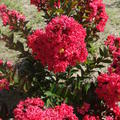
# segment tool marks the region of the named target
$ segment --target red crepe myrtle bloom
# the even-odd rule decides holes
[[[115,73],[120,75],[120,37],[116,37],[112,35],[109,35],[107,38],[107,40],[105,42],[106,45],[108,46],[109,50],[113,57],[113,61],[109,68],[108,69],[109,73],[112,74],[110,73]]]
[[[3,24],[4,26],[9,25],[10,27],[10,29],[16,29],[16,25],[17,27],[19,24],[19,28],[21,25],[23,28],[23,24],[25,20],[25,16],[18,12],[14,10],[10,10],[4,5],[0,5],[0,17],[2,18]]]
[[[104,30],[104,28],[108,19],[108,16],[105,10],[105,3],[104,5],[102,0],[90,0],[88,3],[89,8],[91,12],[90,11],[89,18],[89,19],[92,23],[94,20],[94,24],[96,24],[96,29],[101,32],[105,31]]]
[[[0,82],[0,90],[4,89],[9,90],[9,84],[7,80],[5,79],[1,79]]]
[[[100,120],[98,116],[95,116],[86,114],[83,118],[83,120]]]
[[[14,113],[15,119],[20,120],[25,120],[23,119],[28,120],[66,120],[64,119],[71,120],[78,120],[78,119],[73,112],[73,108],[72,107],[65,104],[61,104],[60,106],[56,106],[55,108],[43,108],[44,104],[44,102],[39,98],[31,98],[33,99],[28,98],[24,101],[21,101],[17,106],[17,108],[15,108]]]
[[[54,71],[55,73],[58,72],[63,72],[66,70],[67,66],[74,66],[79,62],[85,62],[88,54],[84,40],[86,35],[85,29],[83,28],[81,24],[80,24],[71,17],[68,17],[64,15],[60,16],[62,17],[57,17],[53,19],[49,23],[46,27],[44,32],[41,30],[36,30],[32,35],[28,36],[28,44],[31,49],[32,47],[32,51],[35,56],[35,58],[41,61],[43,65],[48,65],[48,69]]]
[[[84,115],[87,111],[88,113],[89,107],[90,109],[90,104],[89,104],[85,102],[84,102],[82,106],[83,107],[78,107],[77,110],[78,113],[82,115]]]
[[[97,81],[98,79],[98,87],[96,88],[96,92],[99,98],[103,99],[107,104],[111,106],[112,105],[119,101],[120,99],[120,76],[116,74],[112,73],[114,74],[107,75],[109,74],[103,74],[99,75]]]

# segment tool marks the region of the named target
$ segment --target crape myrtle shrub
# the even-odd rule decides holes
[[[108,17],[105,10],[105,6],[102,0],[31,0],[30,2],[38,8],[38,12],[44,11],[44,18],[46,22],[46,27],[42,29],[33,30],[27,26],[29,22],[23,14],[15,10],[8,9],[4,4],[0,5],[0,16],[4,26],[8,27],[11,33],[8,35],[1,33],[1,40],[5,40],[6,45],[9,49],[13,49],[20,52],[18,57],[19,61],[15,63],[15,65],[10,64],[10,62],[5,62],[2,60],[0,60],[0,90],[6,89],[7,90],[16,89],[16,90],[24,93],[27,97],[25,100],[21,100],[20,102],[12,112],[13,116],[16,120],[100,120],[104,119],[109,120],[120,120],[120,107],[119,109],[120,92],[120,38],[113,35],[108,36],[107,40],[105,40],[105,45],[100,48],[96,48],[95,46],[99,37],[99,32],[103,32],[107,21]],[[19,32],[20,36],[26,40],[24,44],[21,40],[14,41],[14,32]],[[102,67],[104,69],[106,62],[109,66],[106,73],[102,73]],[[4,113],[7,118],[10,113]],[[27,43],[27,46],[23,45]],[[2,115],[0,115],[3,119]]]

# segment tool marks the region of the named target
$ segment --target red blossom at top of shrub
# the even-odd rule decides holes
[[[80,23],[82,22],[80,21],[85,21],[85,19],[91,23],[93,23],[96,27],[97,31],[103,32],[104,30],[104,28],[108,19],[108,16],[105,9],[105,5],[102,0],[87,0],[89,1],[84,0],[76,2],[73,1],[75,0],[72,0],[71,3],[72,4],[74,5],[71,6],[71,10],[74,10],[78,8],[82,8],[82,10],[81,10],[77,13],[79,17],[80,14],[81,16],[80,15],[80,19],[77,20],[81,22]],[[46,14],[50,17],[49,13],[51,13],[54,11],[51,11],[53,8],[54,6],[56,10],[61,8],[61,10],[65,11],[67,7],[67,5],[66,4],[62,5],[62,1],[63,2],[69,3],[68,2],[67,0],[65,1],[56,0],[54,1],[54,5],[52,7],[49,1],[47,0],[31,0],[31,4],[33,4],[38,7],[37,8],[40,12],[40,10],[44,10]],[[83,20],[84,16],[85,16],[87,17]],[[54,14],[57,15],[56,13],[58,12],[54,12]],[[66,13],[67,16],[70,13]],[[84,13],[86,14],[83,14],[83,12],[84,10],[85,11]],[[88,11],[87,13],[85,12]],[[50,10],[51,12],[49,12]]]
[[[10,10],[4,5],[0,5],[0,17],[2,18],[3,24],[4,26],[9,25],[10,25],[10,29],[16,29],[16,25],[17,27],[18,25],[23,27],[23,25],[21,24],[23,24],[25,20],[25,16],[20,13],[19,12],[14,10]]]
[[[7,7],[3,4],[1,4],[0,7],[0,17],[2,18],[3,24],[4,25],[6,25],[8,21],[8,17],[6,13],[7,11]]]
[[[47,9],[46,10],[50,8],[49,3],[51,2],[48,0],[30,0],[30,3],[36,6],[39,12],[41,9],[45,9],[43,10]],[[60,8],[60,0],[56,0],[55,2],[54,0],[54,7],[56,8]]]
[[[15,18],[19,21],[25,21],[25,16],[24,16],[18,12],[14,10],[10,10],[8,13],[9,16],[12,16],[10,17],[14,19]]]
[[[45,7],[47,1],[48,3],[48,0],[30,0],[30,3],[36,6],[39,11],[43,8]]]
[[[36,30],[32,35],[28,36],[28,44],[31,49],[32,47],[32,51],[35,55],[35,58],[40,60],[41,61],[43,65],[48,65],[48,69],[51,70],[52,70],[56,73],[57,72],[63,72],[66,70],[67,66],[74,66],[79,62],[85,62],[88,54],[84,40],[86,35],[85,29],[83,28],[81,24],[80,24],[71,17],[68,17],[64,15],[60,16],[62,17],[57,17],[51,20],[47,26],[46,25],[45,32],[44,32],[41,30]]]
[[[2,4],[0,6],[0,13],[5,12],[7,9],[6,5]]]
[[[104,30],[104,28],[108,19],[108,16],[105,9],[105,3],[104,5],[102,0],[91,0],[87,3],[90,5],[88,5],[91,12],[90,11],[89,18],[89,19],[92,23],[94,20],[94,24],[96,24],[96,27],[98,31],[103,32]]]
[[[67,120],[65,119],[70,120],[78,120],[78,119],[75,115],[74,113],[73,115],[73,109],[72,107],[65,104],[61,104],[60,106],[56,106],[55,108],[49,108],[43,109],[44,102],[39,98],[31,98],[33,99],[28,98],[24,101],[21,101],[17,106],[17,107],[14,111],[14,113],[15,119],[20,120]]]
[[[56,8],[60,8],[61,2],[60,4],[60,0],[56,0],[58,1],[54,2],[54,7]]]

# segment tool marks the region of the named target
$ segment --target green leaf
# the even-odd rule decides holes
[[[47,108],[48,107],[52,106],[53,108],[53,105],[51,101],[49,100],[51,99],[47,99],[46,104]]]
[[[63,13],[65,11],[61,8],[60,8],[56,10],[56,14],[59,15]]]
[[[17,50],[21,52],[25,51],[24,50],[24,46],[22,42],[18,41],[17,40],[16,46],[16,50]]]
[[[103,63],[109,63],[113,62],[109,59],[105,59],[107,60],[102,60]]]
[[[77,72],[79,71],[76,69],[72,69],[70,72],[71,76],[72,75]]]
[[[100,47],[99,49],[100,55],[103,56],[104,56],[104,53],[102,49]]]
[[[56,94],[51,92],[52,91],[46,91],[44,94],[48,97],[60,97],[60,96]]]
[[[103,65],[96,65],[95,68],[102,68],[106,66]]]
[[[89,83],[85,85],[85,89],[86,95],[89,89],[90,89],[91,85],[90,83]]]
[[[108,57],[109,55],[108,48],[107,50],[105,46],[104,49],[104,57]]]

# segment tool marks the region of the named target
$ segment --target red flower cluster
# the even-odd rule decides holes
[[[88,113],[89,107],[90,109],[90,104],[89,104],[85,102],[84,102],[82,106],[83,107],[78,107],[77,110],[78,113],[82,115],[84,115],[87,111]]]
[[[109,48],[109,49],[113,56],[113,58],[117,58],[120,57],[120,37],[116,37],[112,35],[110,35],[109,37],[108,35],[107,41],[105,43]]]
[[[9,82],[5,79],[1,79],[0,82],[0,90],[7,89],[5,90],[9,90]]]
[[[114,59],[112,64],[111,64],[109,68],[108,66],[108,71],[111,75],[111,73],[115,73],[119,75],[120,75],[120,59],[119,56],[117,60],[117,58]]]
[[[56,0],[58,1],[54,2],[54,7],[56,8],[60,8],[61,5],[60,0]]]
[[[90,11],[91,11],[89,16],[89,20],[92,22],[93,22],[93,20],[96,25],[97,30],[101,32],[105,31],[104,30],[104,28],[108,19],[108,16],[105,10],[105,3],[104,5],[102,0],[91,0],[89,1],[89,5]]]
[[[115,120],[110,116],[106,116],[106,118],[104,119],[109,120]]]
[[[39,98],[31,98],[33,99],[28,98],[24,101],[20,101],[20,102],[17,106],[17,107],[14,111],[14,113],[15,119],[20,120],[25,120],[23,119],[28,120],[39,120],[40,113],[42,113],[42,109],[44,105],[44,102]]]
[[[83,120],[102,120],[98,117],[100,116],[88,115],[88,114],[84,116]],[[107,120],[119,120],[115,118],[116,119],[114,119],[110,116],[107,116],[103,119]]]
[[[16,29],[16,26],[23,27],[23,23],[25,20],[25,16],[18,12],[14,10],[8,10],[6,6],[4,5],[0,5],[0,17],[2,18],[3,24],[4,26],[9,25],[10,25],[10,29]]]
[[[103,100],[104,100],[104,101],[108,108],[110,108],[115,114],[115,116],[116,120],[117,120],[117,119],[120,115],[120,109],[118,103],[120,100],[120,75],[113,73],[111,74],[102,74],[99,76],[98,77],[98,87],[96,88],[96,92],[99,98]]]
[[[43,8],[45,7],[47,1],[48,3],[48,0],[30,0],[30,3],[36,6],[39,11]]]
[[[57,106],[54,108],[43,108],[44,106],[44,102],[39,98],[28,98],[24,101],[21,101],[17,106],[17,107],[14,111],[14,113],[15,119],[20,120],[66,120],[64,119],[71,120],[78,120],[78,119],[75,115],[74,113],[73,115],[73,109],[72,107],[65,104],[61,104],[61,106]]]
[[[100,116],[94,116],[86,114],[83,119],[84,120],[100,120],[99,117]]]
[[[8,69],[9,67],[9,69],[13,67],[13,63],[11,61],[7,61],[7,64],[6,62]]]
[[[120,76],[116,74],[112,73],[114,74],[107,75],[109,74],[103,74],[99,75],[97,81],[98,79],[98,86],[96,90],[96,92],[99,98],[104,100],[107,104],[108,105],[110,106],[113,105],[120,100]]]
[[[85,115],[83,119],[84,120],[100,120],[99,116],[97,116]],[[118,119],[114,119],[110,116],[107,116],[103,119],[108,120],[116,120]]]
[[[32,47],[33,54],[35,54],[35,58],[40,60],[41,61],[43,65],[48,65],[48,69],[51,70],[52,70],[56,73],[57,72],[64,72],[66,69],[68,65],[74,66],[78,62],[84,62],[86,59],[88,54],[84,40],[86,35],[85,29],[83,28],[81,24],[80,24],[71,17],[68,17],[64,15],[60,16],[62,17],[57,17],[53,19],[49,23],[46,27],[44,32],[41,30],[36,30],[32,35],[28,36],[28,41],[29,41],[28,45],[31,49]]]
[[[105,40],[105,44],[109,47],[110,54],[111,52],[113,57],[113,62],[109,68],[108,69],[109,73],[115,73],[120,75],[120,37],[118,37],[116,38],[115,36],[111,35],[109,36],[108,37],[106,42]]]
[[[103,74],[99,75],[97,81],[98,79],[98,85],[96,89],[96,92],[99,98],[104,100],[105,103],[107,107],[115,113],[115,120],[118,120],[120,116],[120,108],[118,104],[118,103],[120,100],[120,37],[116,37],[112,35],[110,35],[105,42],[105,43],[108,47],[110,52],[111,53],[113,58],[113,62],[108,69],[108,73],[107,74]],[[112,120],[114,119],[108,116],[106,119],[111,120]]]
[[[11,69],[13,67],[13,63],[10,61],[4,62],[4,61],[0,59],[0,68],[2,65],[3,67],[5,63],[5,67],[8,69]]]
[[[9,20],[8,19],[8,15],[6,14],[7,10],[7,7],[3,4],[1,5],[0,6],[0,16],[2,19],[4,27],[5,26],[6,26]]]
[[[79,1],[77,4],[77,8],[75,4],[74,6],[75,7],[74,9],[84,6],[85,11],[89,11],[90,12],[85,15],[88,17],[87,21],[89,20],[91,22],[96,25],[96,29],[101,32],[105,31],[104,30],[104,28],[108,19],[108,16],[105,9],[105,3],[104,5],[102,0],[91,0],[85,1],[87,0],[81,0],[83,1]],[[40,11],[42,9],[46,11],[48,11],[52,9],[52,7],[58,8],[59,10],[60,6],[64,11],[65,8],[60,4],[60,0],[56,0],[54,3],[54,6],[50,6],[50,2],[47,0],[31,0],[31,4],[33,4],[38,7],[36,8]],[[83,11],[81,12],[81,11],[77,13],[79,14],[83,14]],[[81,19],[83,19],[82,17],[81,15]]]
[[[49,9],[49,5],[50,7],[49,2],[50,4],[49,0],[30,0],[30,3],[36,6],[39,12],[41,9],[47,9],[45,10]],[[56,8],[60,8],[60,0],[56,0],[54,3],[54,7]]]
[[[9,61],[5,62],[2,60],[0,60],[0,90],[4,89],[9,90],[10,82],[11,78],[10,80],[11,76],[10,78],[10,73],[13,69],[13,65],[12,62]],[[6,80],[6,78],[7,78],[7,79]]]

